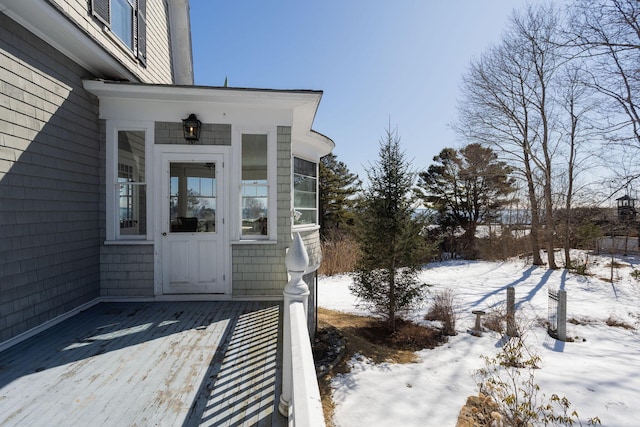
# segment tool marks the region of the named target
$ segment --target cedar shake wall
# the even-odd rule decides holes
[[[102,245],[100,252],[101,270],[100,274],[101,284],[101,296],[108,298],[149,297],[154,297],[154,244],[140,245],[128,245],[118,244],[116,245]]]
[[[290,246],[291,238],[291,131],[291,127],[278,127],[277,134],[277,210],[278,240],[276,244],[262,243],[237,243],[232,245],[233,291],[234,297],[251,296],[270,296],[281,297],[284,287],[288,281],[288,276],[285,264],[286,249]],[[315,230],[300,233],[309,256],[309,268],[317,269],[321,261],[321,256],[319,232]],[[313,272],[303,277],[313,291]]]
[[[231,146],[231,124],[216,124],[202,123],[202,126],[199,140],[190,145],[184,138],[183,124],[172,122],[156,122],[154,127],[155,139],[155,144],[171,144],[192,146],[193,145],[220,145]]]
[[[121,241],[116,244],[103,245],[100,251],[101,271],[100,275],[101,283],[101,296],[110,298],[149,297],[154,297],[154,246],[152,242],[148,244],[127,244]],[[231,125],[221,124],[208,124],[204,123],[198,144],[207,145],[231,145]],[[155,144],[185,144],[183,133],[182,123],[162,122],[156,122],[154,128]],[[104,232],[106,225],[106,208],[102,201],[101,218],[102,241],[106,238]],[[106,147],[104,121],[100,121],[102,125],[101,138],[101,147]],[[104,184],[101,188],[101,201],[105,200]],[[106,163],[104,149],[101,149],[102,164]],[[101,176],[104,180],[105,174],[101,172]]]
[[[282,291],[288,280],[285,262],[286,248],[290,245],[291,235],[291,127],[277,127],[277,192],[277,243],[238,243],[232,245],[233,297],[254,296],[282,296]]]
[[[107,298],[121,298],[154,297],[154,243],[129,245],[120,242],[116,244],[100,246],[100,296]],[[101,243],[106,240],[106,186],[105,181],[106,175],[105,171],[106,159],[106,134],[105,121],[100,119],[100,170],[101,185],[100,190],[100,219]]]
[[[91,76],[63,55],[0,12],[0,304],[0,341],[4,341],[54,318],[94,299],[99,296],[99,273],[100,157],[98,119],[98,100],[83,89],[81,79]]]

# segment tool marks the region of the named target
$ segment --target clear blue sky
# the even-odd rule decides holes
[[[190,0],[195,83],[199,85],[222,86],[227,76],[230,87],[322,90],[324,93],[313,128],[333,139],[337,145],[334,152],[352,171],[365,178],[364,168],[377,159],[379,143],[389,124],[398,130],[402,147],[416,170],[426,169],[443,148],[460,146],[449,126],[456,118],[456,106],[461,78],[471,60],[478,57],[491,43],[498,43],[514,8],[524,7],[525,0],[260,0]]]

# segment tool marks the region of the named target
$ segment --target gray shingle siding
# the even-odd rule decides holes
[[[290,246],[291,234],[291,127],[280,126],[277,133],[277,161],[278,165],[277,178],[277,219],[278,231],[277,244],[262,244],[240,243],[232,245],[233,283],[233,294],[237,297],[258,295],[280,297],[288,279],[285,263],[286,249]],[[321,261],[319,231],[300,232],[306,247],[312,268],[318,268]],[[313,273],[305,276],[311,289],[313,284]]]
[[[154,250],[153,245],[113,245],[101,247],[101,296],[106,297],[152,297],[154,293]]]
[[[202,126],[199,140],[194,142],[193,145],[222,145],[231,146],[231,124],[215,124],[203,123]],[[178,144],[183,145],[185,142],[182,123],[166,122],[155,122],[155,144]]]
[[[277,128],[277,161],[278,165],[277,176],[277,244],[236,244],[232,246],[233,290],[233,295],[237,297],[250,296],[274,296],[281,297],[283,289],[287,282],[287,274],[285,264],[286,249],[290,244],[291,226],[291,128],[282,126]]]
[[[0,341],[6,340],[96,298],[99,294],[99,260],[100,158],[97,99],[83,90],[81,80],[90,74],[0,12]]]

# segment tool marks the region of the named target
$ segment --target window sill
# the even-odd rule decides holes
[[[132,47],[130,47],[115,34],[108,26],[104,25],[102,28],[103,32],[112,42],[118,49],[132,60],[137,62],[137,59]]]
[[[136,240],[132,239],[130,240],[126,240],[122,239],[124,240],[107,240],[102,243],[106,246],[115,245],[113,246],[120,245],[153,245],[155,241],[151,240]]]
[[[320,226],[316,224],[307,224],[303,225],[294,225],[292,228],[292,232],[311,232],[320,230]]]
[[[279,243],[275,240],[271,240],[261,239],[252,240],[246,239],[248,240],[237,240],[231,241],[231,245],[253,244],[262,245],[271,245]]]

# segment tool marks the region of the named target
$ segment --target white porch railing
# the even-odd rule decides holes
[[[325,423],[312,353],[309,333],[307,327],[307,317],[309,288],[302,279],[308,264],[308,256],[300,235],[296,232],[286,257],[286,266],[290,275],[290,279],[284,290],[283,354],[282,393],[280,397],[279,410],[282,415],[288,418],[290,427],[298,426],[311,427],[324,427]]]

